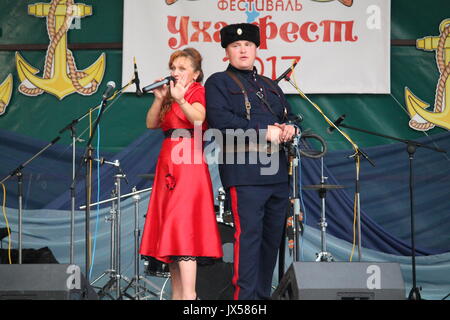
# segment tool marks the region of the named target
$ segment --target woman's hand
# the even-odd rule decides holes
[[[155,96],[155,98],[159,100],[163,100],[168,94],[169,90],[169,88],[166,84],[160,87],[156,88],[153,90],[152,91]],[[156,82],[164,80],[164,78],[163,78],[155,80],[155,82]]]
[[[170,89],[171,95],[178,104],[179,104],[184,101],[184,96],[185,94],[192,82],[187,83],[187,81],[185,77],[181,77],[176,83],[175,85],[173,81],[170,81]]]

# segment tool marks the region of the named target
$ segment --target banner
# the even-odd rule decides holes
[[[124,0],[124,25],[122,83],[126,85],[133,77],[133,58],[136,58],[142,87],[162,77],[169,75],[168,60],[171,53],[176,50],[191,47],[198,49],[204,58],[203,65],[206,78],[213,73],[225,70],[228,64],[225,57],[225,51],[220,45],[220,29],[225,25],[245,22],[257,24],[260,28],[261,40],[256,66],[260,74],[275,79],[296,60],[298,63],[295,70],[294,77],[300,89],[306,93],[372,93],[385,94],[390,93],[390,0],[203,0]],[[295,89],[285,80],[279,83],[285,93],[296,93]]]
[[[407,87],[405,89],[405,100],[408,111],[410,115],[409,127],[418,131],[427,131],[433,129],[436,125],[448,130],[450,130],[450,17],[442,21],[439,27],[441,33],[437,36],[428,36],[417,40],[416,47],[418,50],[431,51],[436,51],[436,59],[438,70],[440,74],[435,94],[435,102],[433,110],[427,110],[430,106],[430,104],[420,99]],[[434,68],[427,71],[431,74],[435,73]]]

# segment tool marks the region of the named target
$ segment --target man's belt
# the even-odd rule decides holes
[[[272,154],[277,152],[279,151],[279,147],[275,147],[273,148],[271,144],[263,144],[248,143],[244,144],[240,144],[226,145],[224,147],[224,152],[229,153],[250,152],[255,152]]]

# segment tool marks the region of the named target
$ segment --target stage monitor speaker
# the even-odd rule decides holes
[[[196,290],[200,299],[207,300],[232,300],[233,298],[234,288],[232,284],[233,270],[233,252],[234,232],[234,228],[228,224],[219,223],[218,226],[222,242],[223,254],[223,258],[216,260],[214,264],[205,264],[199,263],[197,267],[197,273]]]
[[[402,274],[398,263],[366,262],[294,262],[283,277],[272,296],[273,300],[404,300],[406,296]]]
[[[63,264],[13,264],[9,265],[0,265],[0,300],[97,300],[98,296],[92,287],[88,284],[79,267],[75,265]]]
[[[233,296],[234,288],[232,284],[233,268],[233,264],[224,262],[217,262],[212,265],[198,265],[197,272],[196,290],[200,299],[207,300],[233,300]]]

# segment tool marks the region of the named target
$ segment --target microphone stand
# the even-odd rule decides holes
[[[416,150],[420,147],[438,152],[445,153],[448,151],[442,149],[426,145],[410,140],[398,138],[362,129],[340,123],[339,126],[345,128],[358,131],[369,134],[382,137],[401,142],[406,144],[406,150],[408,154],[409,164],[409,188],[410,208],[411,230],[412,271],[412,277],[413,285],[409,294],[408,299],[411,300],[420,300],[421,298],[420,292],[421,288],[418,288],[416,282],[416,271],[415,248],[415,232],[414,209],[414,195],[413,191],[414,187],[413,161]]]
[[[76,173],[76,141],[83,141],[76,137],[76,131],[75,127],[80,121],[86,117],[93,111],[94,111],[101,107],[99,105],[91,110],[87,111],[84,115],[74,120],[65,127],[58,132],[61,134],[66,130],[70,130],[71,134],[72,142],[72,182],[70,187],[71,193],[71,203],[70,226],[70,243],[69,256],[70,264],[74,264],[74,244],[75,232],[74,228],[75,214],[75,197],[76,199],[75,186],[76,182],[79,171]]]
[[[362,257],[361,242],[361,237],[360,198],[360,194],[359,171],[361,156],[363,156],[370,162],[372,166],[375,166],[374,162],[370,160],[368,156],[352,141],[348,135],[343,132],[325,115],[321,109],[304,94],[292,80],[287,74],[284,79],[290,83],[300,94],[304,98],[319,111],[319,112],[331,126],[341,133],[352,146],[355,151],[355,153],[350,157],[354,157],[355,161],[356,170],[355,195],[355,200],[357,220],[358,248],[358,261],[361,261]]]
[[[134,74],[134,79],[129,83],[131,84],[135,84],[135,90],[136,88],[135,94],[138,98],[139,97],[143,96],[144,93],[142,91],[140,87],[140,80],[138,74],[136,62],[136,58],[134,56],[134,69],[135,67]]]
[[[0,181],[1,185],[15,175],[18,179],[18,202],[19,206],[18,211],[18,263],[22,265],[22,236],[23,214],[23,175],[22,170],[30,163],[61,139],[59,135],[48,144],[29,159],[20,165],[7,176]],[[75,125],[81,120],[89,114],[89,112],[79,118],[74,120],[60,131],[59,134],[61,134],[67,130],[71,130],[72,144],[72,174],[73,182],[71,188],[72,205],[71,212],[71,228],[70,263],[73,264],[73,249],[74,227],[74,214],[75,206],[74,193],[75,195],[74,186],[76,176],[75,171],[75,160],[76,144]],[[127,86],[131,84],[130,82]],[[98,108],[97,106],[94,110]]]
[[[70,130],[71,134],[72,144],[72,181],[75,182],[76,180],[76,141],[79,140],[76,136],[76,131],[75,127],[78,123],[80,121],[90,113],[88,112],[80,118],[74,120],[69,124],[58,132],[61,134],[66,130]],[[74,237],[75,233],[74,231],[75,209],[75,187],[73,182],[70,187],[71,191],[71,202],[70,225],[70,243],[69,256],[70,264],[74,264]]]
[[[29,159],[20,165],[7,176],[0,181],[0,184],[2,184],[14,176],[17,176],[18,180],[18,206],[19,204],[18,213],[18,264],[22,264],[23,257],[22,256],[22,236],[23,214],[23,175],[22,171],[26,166],[52,146],[58,142],[61,138],[61,136],[57,136],[48,144]],[[58,133],[61,134],[67,130],[71,130],[72,144],[72,175],[73,181],[71,187],[71,196],[72,200],[71,211],[71,220],[70,253],[70,263],[73,263],[74,252],[73,248],[74,238],[74,222],[75,200],[75,192],[74,187],[77,175],[75,172],[75,162],[76,142],[75,125],[90,113],[88,112],[80,118],[74,120]],[[134,83],[134,79],[120,90],[120,92],[133,83]],[[102,102],[102,106],[106,105],[106,100]],[[92,110],[99,109],[97,107]],[[112,99],[114,96],[109,99]]]
[[[97,129],[105,107],[107,103],[107,99],[103,99],[98,115],[94,124],[93,129],[88,141],[84,156],[83,157],[83,161],[86,165],[85,183],[86,191],[86,203],[87,205],[85,211],[85,276],[88,283],[89,283],[90,259],[90,208],[91,198],[92,174],[90,168],[92,164],[93,158],[93,152],[92,141],[95,135]]]
[[[23,208],[23,175],[22,170],[31,162],[38,157],[57,142],[62,137],[58,136],[38,152],[29,159],[20,165],[14,170],[10,174],[0,181],[0,184],[2,184],[12,177],[17,175],[18,181],[18,201],[19,205],[18,214],[18,264],[22,264],[22,230]]]
[[[300,136],[296,135],[293,139],[289,146],[289,156],[293,157],[292,160],[292,166],[291,170],[292,178],[292,194],[293,206],[292,204],[293,216],[292,214],[293,219],[292,224],[294,236],[294,240],[293,244],[294,246],[293,250],[294,256],[294,261],[298,262],[300,260],[299,245],[299,235],[300,227],[299,229],[300,211],[300,203],[298,183],[298,178],[297,174],[299,163],[298,152]]]
[[[74,237],[75,231],[74,231],[75,209],[75,188],[71,187],[71,203],[70,226],[70,265],[74,264]],[[71,132],[72,144],[72,178],[74,182],[76,178],[75,174],[76,166],[75,161],[76,163],[76,139],[77,141],[76,135],[75,126],[72,125],[70,128]]]
[[[85,152],[77,172],[74,176],[71,186],[73,197],[75,196],[75,186],[76,180],[84,164],[86,164],[85,182],[86,194],[85,223],[85,277],[87,282],[89,283],[90,257],[90,210],[91,196],[92,176],[90,170],[90,166],[93,160],[93,151],[92,142],[102,116],[105,110],[108,100],[113,100],[117,95],[122,93],[127,87],[134,83],[134,79],[119,90],[114,93],[110,98],[103,98],[101,104],[93,109],[93,111],[100,108],[98,115],[94,123],[93,129],[86,146]],[[77,122],[88,115],[91,111],[89,111],[79,119],[74,121],[61,131],[63,131],[69,128],[72,124]]]
[[[293,261],[296,262],[300,261],[299,247],[299,233],[302,231],[299,224],[300,218],[300,203],[298,185],[298,177],[297,175],[299,162],[298,153],[299,144],[301,133],[300,129],[294,122],[289,125],[293,125],[299,133],[294,136],[291,142],[286,144],[289,160],[288,174],[292,177],[291,184],[292,196],[289,200],[289,204],[286,216],[286,220],[292,218],[293,247]],[[285,272],[285,240],[283,236],[279,251],[278,276],[280,282]],[[287,229],[286,222],[284,228],[283,235],[285,234]]]

